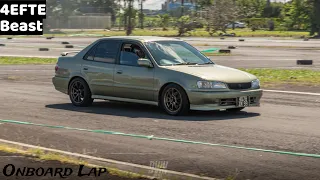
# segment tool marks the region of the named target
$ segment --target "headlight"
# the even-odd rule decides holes
[[[254,79],[251,83],[251,87],[256,89],[259,88],[260,88],[260,82],[257,78],[255,81]]]
[[[198,88],[203,89],[223,89],[227,88],[226,84],[221,82],[217,82],[205,81],[198,81],[197,84]]]

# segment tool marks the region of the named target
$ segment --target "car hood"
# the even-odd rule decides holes
[[[219,81],[229,83],[250,82],[255,79],[258,79],[253,75],[236,69],[223,66],[219,65],[194,65],[190,66],[184,65],[177,65],[175,66],[163,66],[164,68],[184,73],[199,77],[200,78],[206,80]]]

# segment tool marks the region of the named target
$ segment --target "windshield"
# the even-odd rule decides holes
[[[149,50],[159,65],[163,66],[168,65],[180,65],[201,64],[213,64],[213,62],[208,58],[202,54],[196,49],[192,46],[185,42],[181,41],[155,41],[153,42],[147,42],[146,45]]]

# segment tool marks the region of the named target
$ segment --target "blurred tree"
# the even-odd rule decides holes
[[[245,18],[260,17],[262,16],[263,10],[265,6],[266,2],[265,0],[237,0],[236,3],[237,6],[239,11],[238,10],[240,19],[241,18]]]
[[[47,0],[47,15],[49,16],[53,16],[60,19],[65,20],[65,21],[69,19],[67,18],[74,13],[75,13],[75,10],[79,8],[80,5],[77,0]]]
[[[282,11],[282,15],[284,16],[284,20],[286,27],[290,30],[309,30],[311,35],[318,34],[316,35],[320,37],[320,0],[292,0],[284,5],[284,7]]]
[[[284,17],[285,26],[290,30],[304,30],[308,29],[309,26],[310,28],[310,19],[312,14],[312,9],[313,9],[311,1],[307,0],[292,0],[291,2],[287,3],[284,7],[282,11],[282,13]]]
[[[248,18],[255,17],[253,16],[257,15],[257,13],[256,9],[251,2],[255,0],[237,0],[236,3],[238,7],[239,11],[239,17],[244,18]]]
[[[315,35],[313,34],[317,33],[317,36],[320,37],[320,0],[309,0],[308,3],[309,3],[309,7],[311,7],[312,8],[311,13],[310,19],[311,21],[311,28],[310,35]]]
[[[272,8],[270,0],[267,0],[265,7],[263,11],[263,17],[271,17],[272,12]]]
[[[213,4],[213,0],[197,0],[197,3],[200,8],[202,8],[202,9],[212,5]]]
[[[127,24],[126,35],[128,36],[132,34],[133,28],[133,21],[136,16],[137,11],[133,8],[133,4],[134,0],[128,0],[128,7],[125,13],[125,16],[127,20]]]
[[[194,30],[196,28],[193,25],[192,21],[190,17],[191,16],[184,16],[180,17],[177,21],[176,26],[178,29],[178,36],[180,36],[184,35],[190,31]]]
[[[124,4],[124,8],[123,6],[124,11],[123,15],[124,23],[124,29],[127,30],[127,25],[128,27],[127,23],[128,21],[128,17],[127,14],[128,16],[127,10],[128,6],[127,5],[127,0],[123,0]]]
[[[208,9],[208,14],[207,21],[208,23],[207,30],[211,36],[218,31],[222,31],[222,32],[226,33],[227,25],[228,24],[233,22],[237,20],[238,16],[238,11],[239,11],[234,0],[221,0],[217,1],[214,1],[213,5],[209,6]]]
[[[271,17],[275,18],[280,17],[281,13],[281,11],[283,7],[284,4],[280,2],[272,2],[271,4],[270,0],[268,0],[266,5],[263,11],[263,12],[262,16],[267,18],[271,18]]]
[[[142,29],[144,29],[144,18],[143,7],[143,3],[146,1],[144,0],[140,0],[140,13],[139,13],[140,27]]]
[[[184,8],[185,10],[184,5],[184,0],[181,0],[181,13],[180,17],[184,16]]]
[[[160,19],[160,24],[162,28],[164,31],[168,29],[167,28],[169,25],[170,20],[170,16],[167,14],[163,14],[165,15],[158,15],[158,16]]]

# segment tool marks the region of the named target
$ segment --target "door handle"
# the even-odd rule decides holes
[[[124,73],[121,71],[123,70],[119,70],[115,73],[120,74]]]

